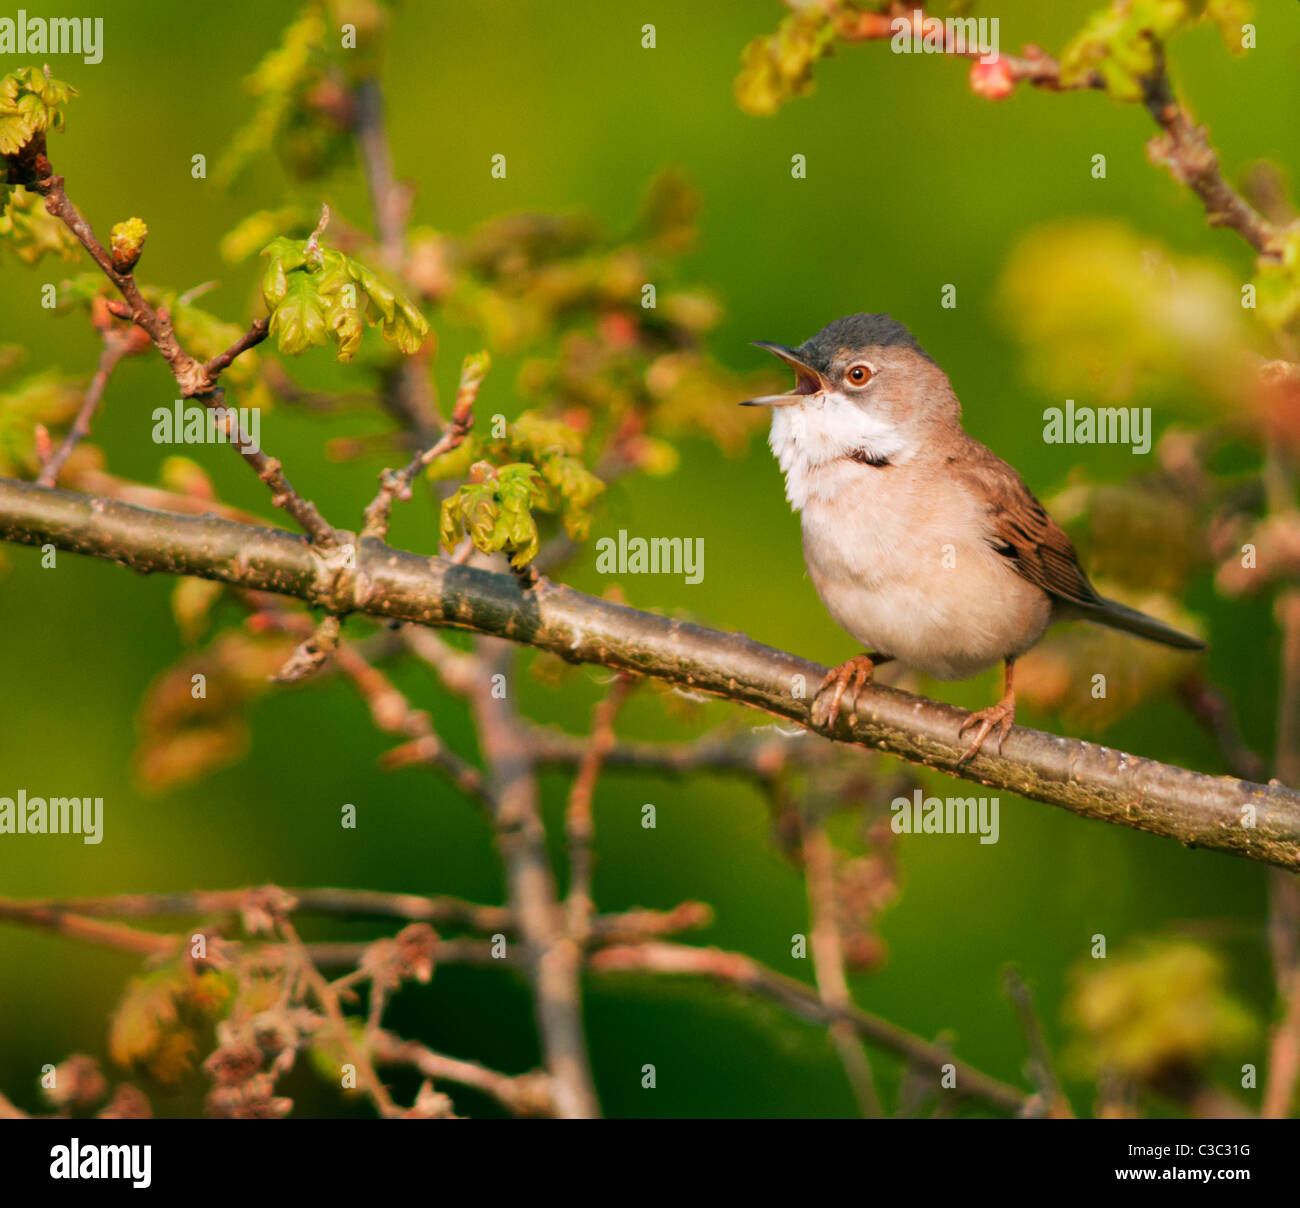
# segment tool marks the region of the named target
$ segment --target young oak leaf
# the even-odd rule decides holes
[[[464,476],[475,461],[486,467],[530,463],[538,474],[530,480],[531,508],[559,515],[569,536],[575,540],[585,539],[590,526],[592,505],[606,487],[603,481],[588,469],[577,455],[582,451],[583,435],[569,424],[529,410],[507,425],[503,436],[491,438],[472,437],[459,448],[432,463],[429,477],[444,479]],[[482,497],[493,506],[498,501],[496,491]],[[495,526],[499,520],[494,516],[491,522]]]
[[[337,344],[339,361],[350,361],[359,347],[366,322],[379,326],[384,338],[408,356],[417,351],[430,331],[426,319],[410,301],[383,283],[374,272],[336,250],[311,246],[311,241],[292,240],[282,236],[272,240],[261,253],[269,259],[262,283],[264,300],[271,314],[270,329],[281,351],[294,356],[311,347],[325,345],[331,337]]]
[[[325,306],[315,284],[305,273],[295,272],[285,277],[282,292],[272,308],[269,331],[277,340],[280,351],[289,355],[297,355],[314,346],[327,344],[329,328],[326,320]],[[340,359],[347,360],[351,354],[341,346]]]
[[[39,69],[28,66],[0,78],[0,155],[17,155],[38,135],[64,128],[65,119],[61,106],[78,93],[71,85],[48,77]]]
[[[508,554],[513,567],[522,568],[536,556],[541,541],[531,507],[545,503],[547,494],[543,481],[536,468],[523,462],[496,467],[481,461],[472,469],[479,480],[464,485],[442,504],[440,533],[443,546],[450,552],[466,534],[478,549],[485,553],[502,552]]]

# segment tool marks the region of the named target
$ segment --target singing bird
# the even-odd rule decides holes
[[[795,370],[797,386],[789,393],[745,400],[746,405],[772,408],[769,444],[785,476],[787,498],[800,517],[807,569],[823,603],[835,621],[867,649],[828,673],[813,703],[813,721],[834,727],[847,690],[851,713],[875,666],[896,659],[942,680],[963,680],[1001,661],[1005,667],[1005,693],[994,706],[969,715],[957,737],[976,731],[961,760],[971,758],[996,726],[998,750],[1014,719],[1013,665],[1055,621],[1085,619],[1182,650],[1203,650],[1204,642],[1099,594],[1082,571],[1073,545],[1012,467],[962,429],[960,405],[947,376],[904,326],[887,315],[860,313],[836,320],[796,348],[756,341]]]

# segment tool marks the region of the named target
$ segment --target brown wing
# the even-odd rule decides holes
[[[1098,605],[1103,601],[1084,574],[1070,539],[1043,508],[1014,469],[972,438],[968,438],[968,447],[951,464],[962,468],[958,475],[971,493],[986,501],[990,525],[987,541],[1026,579],[1057,599],[1080,605]]]

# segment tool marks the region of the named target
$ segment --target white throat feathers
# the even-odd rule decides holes
[[[838,475],[818,474],[820,467],[847,458],[869,465],[905,464],[914,453],[903,430],[843,394],[825,391],[807,396],[797,404],[774,408],[768,442],[785,477],[787,499],[795,511],[802,511],[809,501],[833,490]]]

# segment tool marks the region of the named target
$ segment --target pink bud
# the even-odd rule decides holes
[[[977,60],[972,66],[969,77],[971,89],[975,94],[991,100],[1001,100],[1011,95],[1015,86],[1015,81],[1010,64],[1002,56],[989,63]]]

